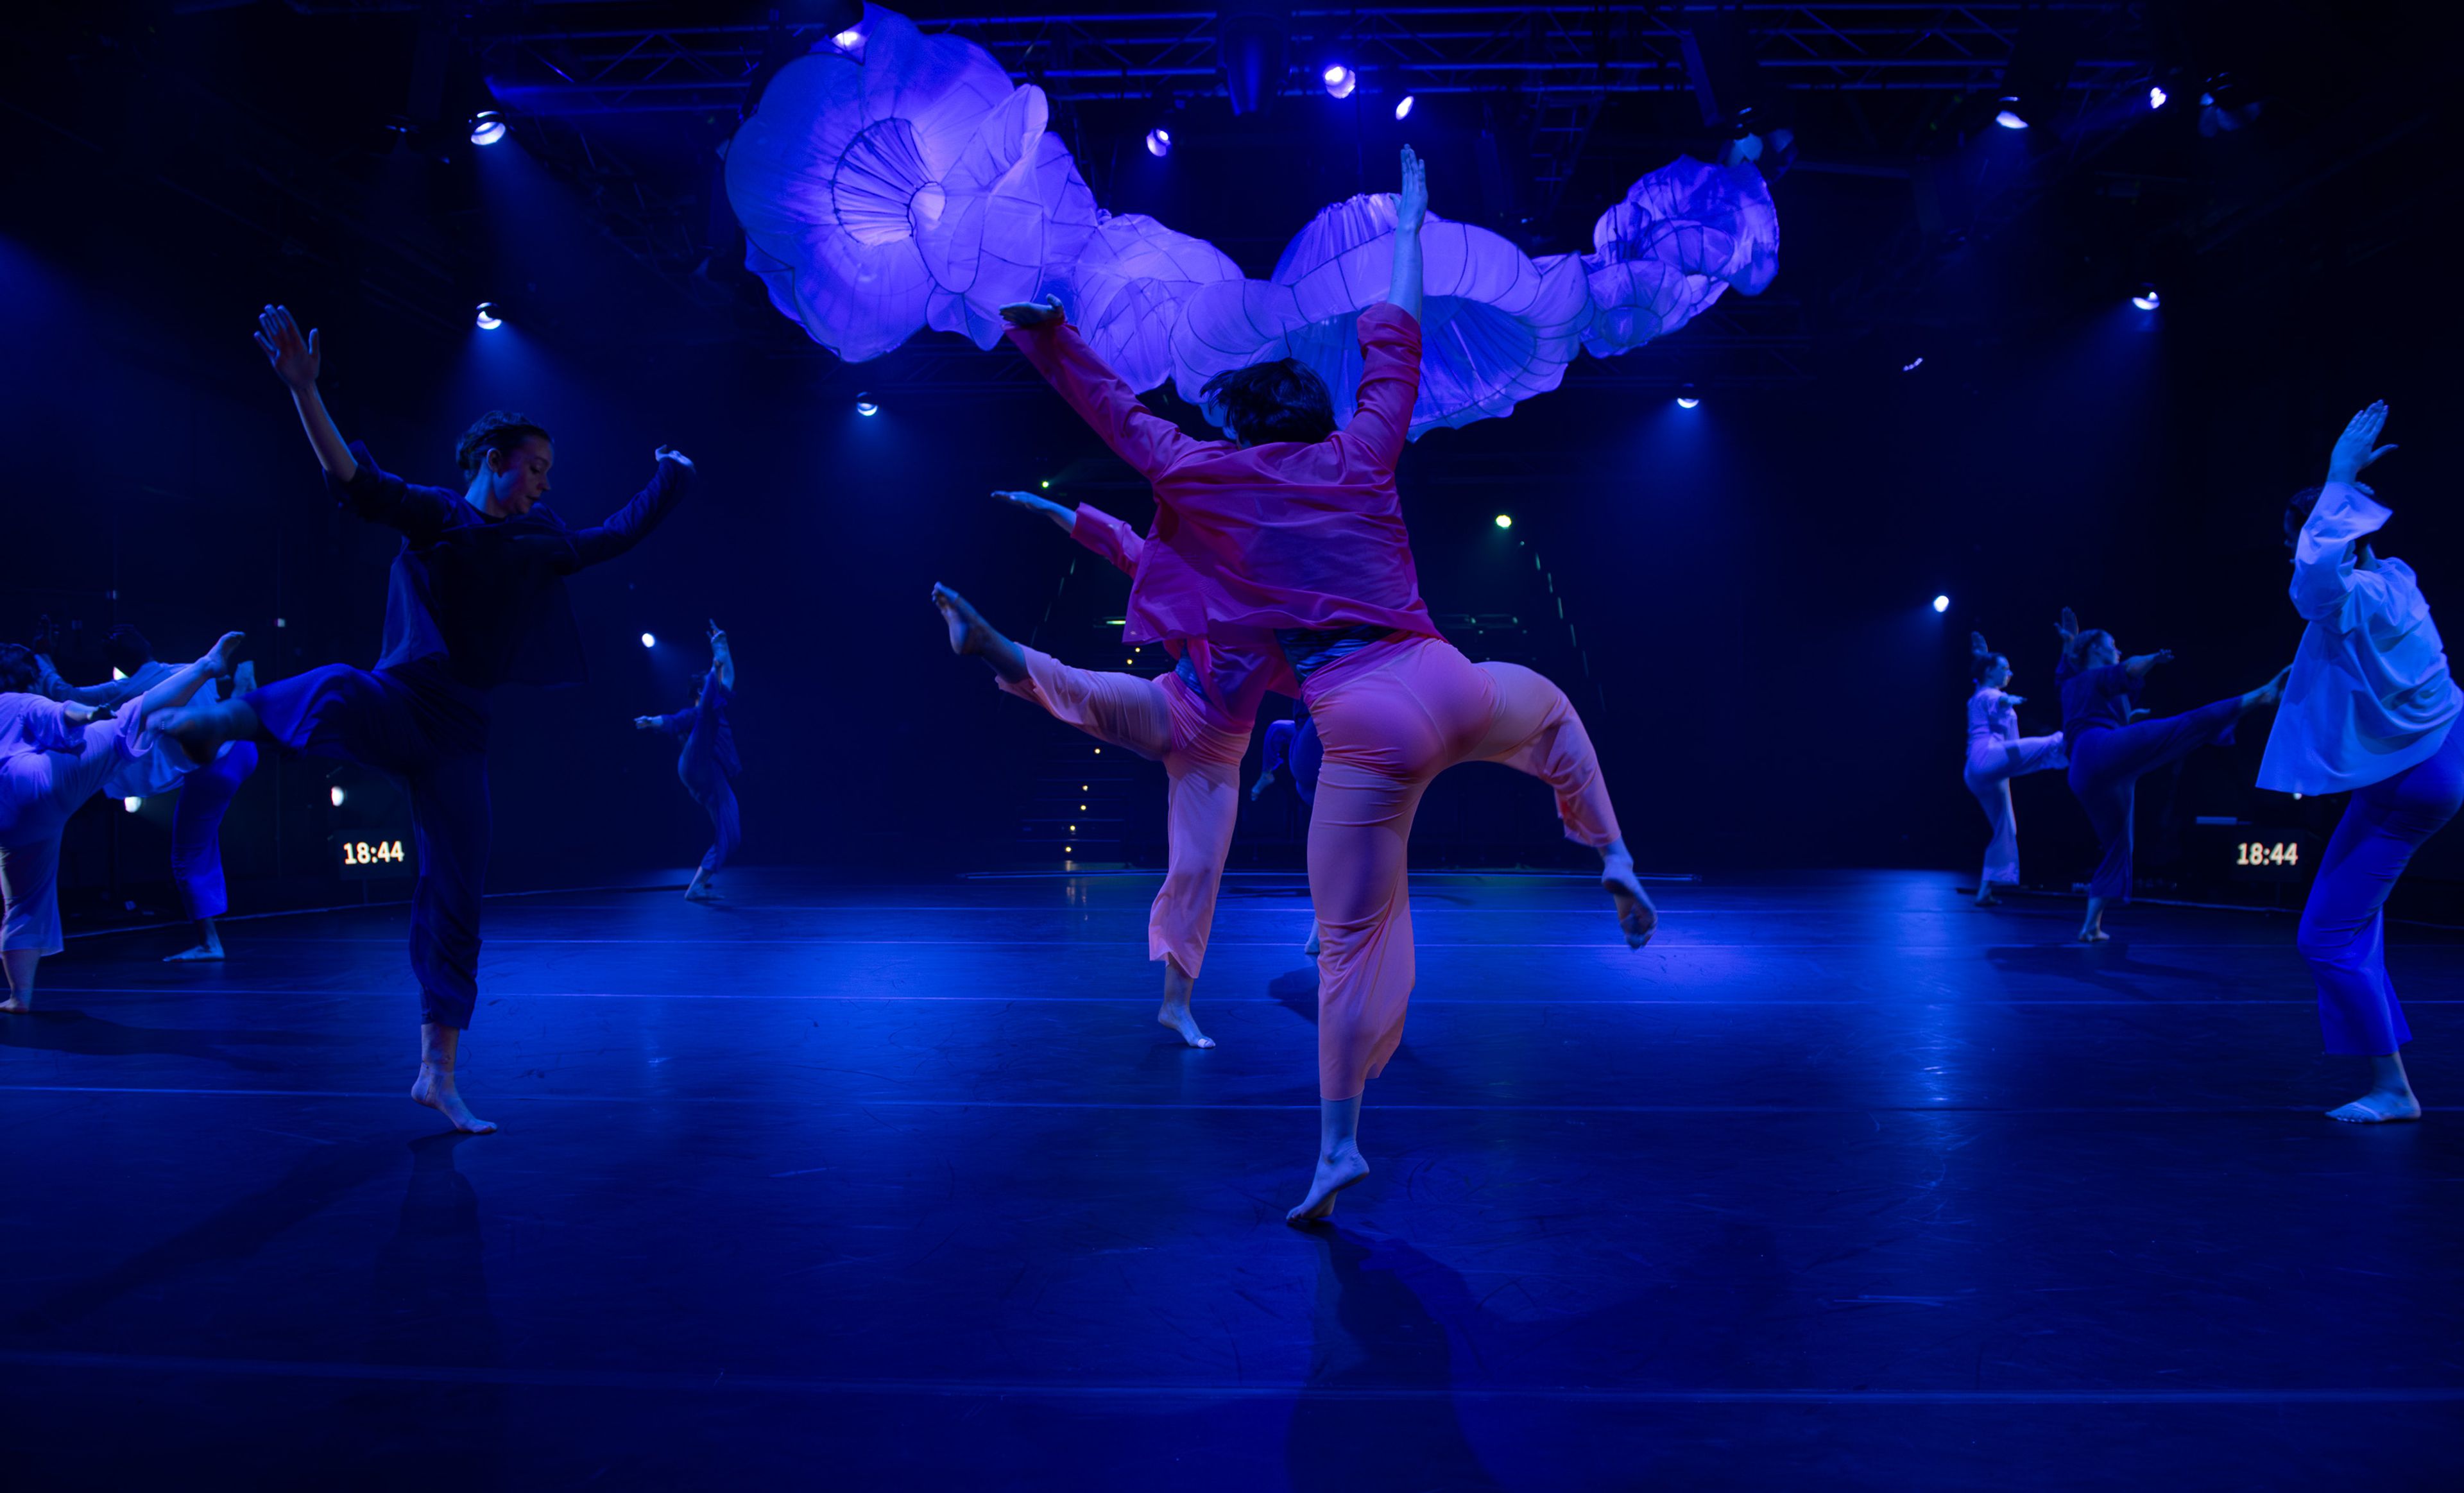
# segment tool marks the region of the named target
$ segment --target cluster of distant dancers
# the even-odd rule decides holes
[[[1145,536],[1110,515],[1017,492],[996,495],[1047,516],[1132,577],[1125,638],[1165,648],[1176,667],[1156,677],[1076,669],[1004,636],[950,586],[932,588],[954,651],[988,664],[1000,687],[1101,740],[1161,762],[1168,781],[1168,870],[1149,915],[1149,956],[1165,967],[1160,1021],[1191,1046],[1211,1047],[1191,1008],[1241,797],[1240,767],[1268,694],[1298,700],[1293,718],[1270,722],[1261,792],[1282,767],[1310,801],[1308,859],[1319,987],[1320,1144],[1294,1223],[1322,1219],[1369,1169],[1356,1141],[1361,1096],[1398,1045],[1416,972],[1406,870],[1419,799],[1447,766],[1500,761],[1549,783],[1567,835],[1598,852],[1601,884],[1628,947],[1642,948],[1657,928],[1582,720],[1554,683],[1519,665],[1471,662],[1440,635],[1421,598],[1395,477],[1419,386],[1425,172],[1405,148],[1389,296],[1357,319],[1363,371],[1352,417],[1339,426],[1325,383],[1298,362],[1266,362],[1210,381],[1202,408],[1226,440],[1199,440],[1149,410],[1068,323],[1058,299],[1003,307],[1010,340],[1109,447],[1151,482],[1158,516]],[[319,396],[320,339],[271,305],[255,334],[340,503],[404,537],[391,573],[383,658],[372,670],[336,664],[259,686],[248,676],[235,632],[187,666],[164,665],[131,633],[122,679],[78,690],[33,649],[0,645],[0,935],[13,1013],[32,1008],[36,960],[61,948],[55,880],[66,817],[97,792],[177,787],[173,862],[199,941],[177,958],[218,958],[224,900],[213,829],[262,752],[340,759],[391,775],[409,797],[417,856],[408,955],[421,999],[421,1061],[412,1095],[465,1131],[487,1132],[454,1084],[458,1044],[476,1002],[481,901],[491,836],[486,758],[495,688],[578,682],[583,659],[564,578],[625,554],[659,524],[693,485],[693,463],[663,446],[650,484],[602,524],[574,528],[542,502],[556,453],[547,430],[517,414],[489,413],[460,440],[461,490],[411,485],[341,435]],[[2371,406],[2337,440],[2325,483],[2295,495],[2285,516],[2296,607],[2309,624],[2294,664],[2261,687],[2177,716],[2148,719],[2132,697],[2168,652],[2124,657],[2109,633],[2061,621],[2061,733],[2021,737],[2008,661],[1977,639],[1965,777],[1992,826],[1977,900],[2019,880],[2010,778],[2061,766],[2104,846],[2079,938],[2101,942],[2106,908],[2129,900],[2135,780],[2229,735],[2246,714],[2279,703],[2258,783],[2273,790],[2354,796],[2318,870],[2298,942],[2317,975],[2327,1050],[2369,1057],[2373,1087],[2331,1114],[2359,1122],[2419,1117],[2399,1052],[2410,1036],[2384,969],[2382,908],[2411,854],[2464,801],[2463,706],[2411,570],[2368,542],[2390,516],[2358,475],[2380,456],[2385,406]],[[681,740],[680,779],[711,816],[715,841],[687,894],[704,900],[737,842],[733,651],[713,623],[713,660],[687,709],[633,722]]]

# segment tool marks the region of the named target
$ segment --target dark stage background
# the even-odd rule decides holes
[[[43,612],[99,633],[127,620],[177,656],[245,626],[268,677],[333,660],[373,663],[393,538],[332,509],[283,394],[248,339],[259,304],[283,299],[325,336],[328,399],[344,429],[414,480],[450,481],[452,441],[486,407],[524,409],[558,435],[554,504],[584,522],[623,502],[668,441],[700,464],[693,501],[640,550],[574,584],[595,676],[585,689],[502,693],[495,764],[499,889],[684,866],[706,839],[663,742],[628,730],[629,716],[684,703],[706,616],[728,626],[739,653],[749,860],[956,869],[1058,863],[1023,825],[1045,766],[1075,740],[948,655],[926,588],[949,581],[1001,625],[1076,662],[1113,662],[1123,580],[987,491],[1038,483],[1144,521],[1145,493],[1008,354],[910,348],[875,365],[841,366],[759,301],[707,190],[731,117],[657,114],[588,121],[659,190],[688,196],[720,250],[693,274],[662,274],[629,238],[621,188],[571,170],[552,120],[492,150],[388,132],[410,87],[417,17],[307,14],[262,6],[193,15],[136,11],[64,16],[11,66],[9,189],[0,194],[0,394],[14,469],[0,562],[0,629],[22,638]],[[2091,148],[1882,94],[1797,103],[1802,160],[1775,187],[1785,238],[1771,302],[1793,328],[1771,358],[1703,324],[1492,421],[1419,440],[1402,470],[1428,599],[1471,653],[1525,658],[1564,682],[1592,725],[1638,855],[1655,869],[1926,866],[1972,875],[1984,824],[1958,779],[1969,627],[2011,652],[2030,732],[2055,729],[2052,618],[2065,602],[2132,649],[2177,648],[2145,701],[2168,712],[2258,684],[2295,647],[2277,516],[2354,407],[2386,397],[2403,450],[2372,474],[2435,607],[2464,618],[2464,470],[2453,311],[2428,274],[2455,221],[2454,107],[2401,11],[2332,25],[2333,8],[2248,6],[2279,59],[2267,114],[2243,131],[2204,139],[2187,107],[2151,115]],[[1137,155],[1129,113],[1091,102],[1062,113],[1100,200],[1212,238],[1259,274],[1316,207],[1387,186],[1404,134],[1431,157],[1436,209],[1486,222],[1472,120],[1438,99],[1408,124],[1300,99],[1261,123],[1191,103],[1169,162]],[[242,911],[330,893],[326,837],[389,813],[382,785],[300,760],[244,790],[225,836]],[[1679,92],[1623,103],[1603,121],[1558,212],[1523,230],[1539,250],[1568,250],[1628,180],[1703,143]],[[1472,768],[1431,799],[1422,862],[1558,861],[1545,793],[1499,769]],[[165,907],[165,805],[91,807],[71,834],[75,907]],[[2191,762],[2169,811],[2325,826],[2336,808],[2255,792],[2260,734]],[[2066,887],[2094,849],[2057,774],[2016,785],[2031,879]],[[1243,826],[1249,863],[1297,864],[1296,816],[1280,792]],[[2464,879],[2464,842],[2451,834],[2422,855],[2415,905]],[[1119,853],[1151,858],[1160,828],[1136,793]],[[2148,869],[2181,871],[2149,802]],[[505,306],[503,330],[470,325],[478,299]],[[2163,286],[2157,314],[2126,302],[2143,280]]]

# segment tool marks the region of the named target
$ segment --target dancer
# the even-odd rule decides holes
[[[11,993],[0,1011],[19,1015],[33,1009],[37,961],[63,949],[56,893],[59,841],[68,818],[113,777],[155,747],[149,733],[169,711],[185,703],[206,680],[230,674],[245,637],[231,632],[191,665],[167,670],[146,692],[122,707],[55,702],[33,692],[41,677],[31,651],[14,645],[0,646],[0,901],[5,901],[5,916],[0,918],[0,958]]]
[[[957,593],[942,585],[934,596],[949,624],[953,649],[985,658],[1002,688],[1095,737],[1162,763],[1167,777],[1167,870],[1149,913],[1150,960],[1164,965],[1164,994],[1157,1020],[1198,1049],[1217,1045],[1195,1021],[1192,1004],[1239,811],[1239,768],[1274,670],[1272,657],[1258,648],[1178,645],[1174,671],[1155,677],[1077,670],[999,635]],[[1133,578],[1133,600],[1147,542],[1130,525],[1087,504],[1072,508],[1019,491],[993,494],[1044,516]]]
[[[2020,879],[2014,811],[2010,785],[2011,778],[2067,765],[2062,733],[2035,737],[2020,737],[2014,711],[2024,698],[2005,692],[2013,672],[2006,657],[1991,650],[1981,633],[1971,632],[1971,673],[1976,687],[1968,703],[1968,744],[1963,781],[1984,809],[1991,833],[1974,900],[1979,907],[1998,905],[1996,885],[2016,885]]]
[[[2109,941],[2101,922],[2108,904],[2128,902],[2131,890],[2136,781],[2143,775],[2182,758],[2199,747],[2229,742],[2239,717],[2281,697],[2288,669],[2258,688],[2177,715],[2153,719],[2132,707],[2132,696],[2152,669],[2174,658],[2170,649],[2124,659],[2109,631],[2080,628],[2067,606],[2058,628],[2063,638],[2062,662],[2056,674],[2060,683],[2071,786],[2100,840],[2102,857],[2090,884],[2086,914],[2077,941],[2087,943]]]
[[[1474,665],[1439,636],[1422,600],[1393,479],[1418,389],[1425,177],[1418,156],[1404,147],[1389,299],[1358,318],[1364,370],[1353,421],[1338,431],[1324,382],[1293,361],[1256,364],[1209,381],[1206,410],[1231,440],[1197,441],[1150,412],[1066,322],[1058,300],[1003,307],[1014,341],[1117,454],[1150,479],[1159,506],[1129,612],[1129,640],[1208,638],[1215,646],[1270,639],[1318,722],[1326,752],[1308,844],[1312,901],[1323,939],[1319,997],[1321,1144],[1308,1195],[1286,1218],[1295,1225],[1328,1216],[1338,1193],[1369,1173],[1355,1139],[1361,1092],[1397,1046],[1415,975],[1405,854],[1413,816],[1429,780],[1454,762],[1496,759],[1550,781],[1570,836],[1597,848],[1627,942],[1640,948],[1657,923],[1621,839],[1588,736],[1563,692],[1533,671],[1507,664]]]
[[[303,336],[286,308],[266,306],[255,340],[287,389],[332,491],[359,516],[403,533],[389,585],[385,654],[374,671],[330,664],[217,705],[189,707],[165,715],[161,728],[201,761],[229,739],[360,763],[400,779],[409,795],[418,860],[409,941],[410,963],[421,987],[421,1065],[411,1096],[469,1133],[497,1129],[471,1114],[453,1081],[459,1037],[475,1008],[481,898],[491,833],[487,765],[491,692],[496,685],[579,683],[584,665],[562,577],[625,554],[665,517],[692,484],[692,462],[662,446],[651,484],[600,526],[573,529],[542,503],[555,453],[547,431],[517,415],[491,411],[464,433],[457,450],[464,490],[414,486],[378,468],[363,444],[344,442],[317,390],[322,357],[316,333]]]
[[[2299,950],[2315,974],[2324,1047],[2331,1054],[2366,1056],[2373,1071],[2367,1093],[2326,1113],[2341,1122],[2378,1123],[2416,1120],[2423,1114],[2400,1055],[2411,1034],[2384,966],[2384,906],[2415,851],[2464,807],[2464,733],[2453,729],[2464,705],[2414,572],[2403,560],[2377,556],[2368,540],[2392,516],[2357,475],[2395,447],[2372,448],[2388,413],[2383,401],[2357,413],[2332,450],[2325,485],[2295,494],[2283,520],[2293,556],[2292,603],[2307,623],[2257,778],[2259,787],[2298,794],[2353,794],[2319,865],[2299,928]]]
[[[143,774],[133,765],[115,771],[113,787],[126,797],[174,791],[170,867],[197,942],[165,957],[165,962],[222,961],[226,956],[216,921],[228,909],[228,893],[220,859],[219,835],[222,822],[239,787],[254,771],[260,757],[253,741],[225,742],[211,760],[194,767],[180,751],[176,762],[155,761]],[[123,624],[112,627],[105,646],[106,656],[119,677],[88,688],[68,685],[46,655],[36,654],[41,692],[55,700],[96,705],[116,705],[158,685],[175,670],[156,657],[149,642],[134,626]],[[230,678],[207,682],[209,700],[246,692],[255,687],[253,662],[242,661]]]
[[[636,716],[635,728],[658,731],[683,740],[676,772],[691,795],[712,819],[715,838],[685,893],[686,900],[705,903],[721,899],[712,886],[712,877],[732,859],[741,841],[738,806],[733,784],[742,772],[728,714],[736,681],[736,668],[725,632],[713,621],[708,624],[714,664],[699,676],[695,705],[665,716]]]
[[[1297,706],[1294,718],[1269,723],[1264,738],[1262,774],[1250,789],[1251,801],[1257,801],[1274,781],[1277,767],[1290,768],[1294,789],[1306,806],[1313,810],[1323,756],[1322,741],[1305,702]],[[1302,951],[1307,957],[1315,958],[1322,953],[1322,935],[1313,919],[1310,934]]]

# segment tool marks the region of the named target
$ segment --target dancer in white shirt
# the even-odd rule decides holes
[[[1997,905],[1996,885],[2016,885],[2020,879],[2015,820],[2010,786],[2011,778],[2067,765],[2062,733],[2035,737],[2020,737],[2014,711],[2024,698],[2005,692],[2013,674],[2007,658],[1991,650],[1981,633],[1971,633],[1971,671],[1976,687],[1968,703],[1968,745],[1963,779],[1983,808],[1992,832],[1974,898],[1977,906]]]
[[[2299,930],[2299,948],[2317,977],[2324,1049],[2371,1059],[2372,1087],[2364,1096],[2326,1113],[2356,1124],[2413,1120],[2422,1115],[2399,1052],[2411,1036],[2384,966],[2384,905],[2414,852],[2464,806],[2464,734],[2453,729],[2464,704],[2412,569],[2400,560],[2377,557],[2367,539],[2392,516],[2357,474],[2395,447],[2372,448],[2387,418],[2383,401],[2357,413],[2332,450],[2326,484],[2295,494],[2284,519],[2295,560],[2290,599],[2308,622],[2260,768],[2258,786],[2299,794],[2352,793],[2318,869]]]

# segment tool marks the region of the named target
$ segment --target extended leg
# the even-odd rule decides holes
[[[475,1005],[482,895],[492,839],[486,758],[477,753],[451,756],[407,779],[419,862],[411,919],[410,960],[422,991],[422,1065],[411,1097],[444,1114],[456,1130],[473,1133],[493,1132],[497,1126],[474,1117],[458,1094],[454,1074],[459,1031],[468,1027]]]
[[[0,847],[0,901],[5,901],[5,921],[0,921],[0,961],[5,961],[10,997],[0,1003],[0,1013],[20,1014],[33,1009],[36,966],[41,955],[59,952],[63,945],[55,897],[59,842],[55,831],[49,836]],[[20,758],[19,767],[39,766],[44,758],[36,757],[31,764]]]
[[[1490,662],[1476,666],[1488,679],[1494,692],[1488,721],[1469,757],[1498,762],[1541,779],[1554,790],[1561,820],[1570,837],[1599,851],[1603,864],[1602,884],[1617,907],[1619,927],[1630,948],[1642,948],[1657,929],[1657,911],[1636,875],[1632,858],[1623,843],[1593,744],[1579,716],[1560,689],[1543,675],[1518,665]]]
[[[2014,812],[2008,778],[1981,779],[1971,774],[1966,782],[1987,816],[1991,834],[1981,870],[1974,900],[1979,907],[1996,905],[1999,900],[1993,893],[1994,886],[2017,883],[2019,875]]]
[[[1167,757],[1168,799],[1167,872],[1150,911],[1150,957],[1165,963],[1165,993],[1157,1021],[1178,1032],[1188,1046],[1211,1048],[1216,1043],[1199,1029],[1190,1009],[1190,994],[1202,964],[1224,866],[1238,819],[1240,797],[1238,764],[1194,759],[1177,753]]]

